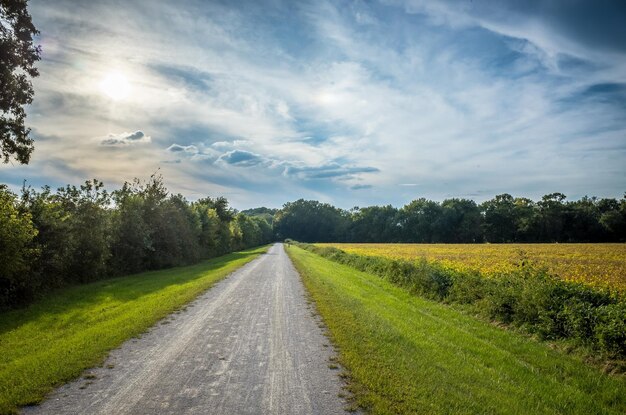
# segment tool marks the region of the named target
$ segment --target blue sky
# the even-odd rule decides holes
[[[170,190],[190,198],[225,195],[237,209],[266,205],[274,208],[300,197],[320,200],[346,208],[389,203],[399,206],[419,197],[440,200],[451,197],[466,197],[481,201],[503,192],[534,198],[559,190],[573,199],[586,195],[621,197],[626,188],[626,9],[620,1],[410,1],[207,1],[97,1],[31,0],[30,7],[44,53],[35,82],[35,100],[27,114],[37,146],[30,166],[1,165],[1,181],[18,188],[26,178],[33,186],[75,184],[96,176],[112,189],[135,177],[146,178],[159,168]]]

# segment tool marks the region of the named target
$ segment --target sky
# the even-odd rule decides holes
[[[457,196],[482,201],[504,193],[536,199],[551,192],[564,192],[571,201],[586,195],[621,198],[626,190],[626,3],[619,1],[515,1],[452,0],[443,2],[410,0],[352,1],[292,1],[108,0],[96,1],[31,0],[29,6],[43,51],[39,77],[34,80],[35,100],[26,111],[36,147],[30,165],[0,165],[0,181],[18,189],[25,179],[31,186],[76,184],[97,177],[111,190],[136,177],[144,179],[160,171],[169,190],[193,200],[207,196],[225,196],[238,210],[260,206],[277,207],[300,198],[321,200],[343,208],[388,204],[400,206],[422,196],[436,201]]]

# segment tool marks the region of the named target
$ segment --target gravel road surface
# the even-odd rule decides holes
[[[311,414],[345,414],[346,402],[338,396],[342,391],[342,384],[337,371],[330,368],[329,361],[334,352],[323,334],[312,308],[307,303],[303,286],[281,243],[276,244],[269,251],[232,274],[196,300],[185,310],[162,321],[140,338],[130,340],[111,353],[103,367],[89,370],[80,379],[58,388],[42,405],[24,408],[24,414]]]

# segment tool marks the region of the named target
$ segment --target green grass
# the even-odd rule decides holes
[[[380,278],[328,260],[296,247],[289,247],[288,251],[329,330],[330,334],[340,353],[340,361],[350,373],[350,387],[358,404],[373,414],[495,414],[626,414],[626,379],[605,375],[574,357],[566,355],[514,332],[503,330],[444,305],[414,296]]]
[[[53,387],[77,377],[86,369],[102,363],[108,352],[130,338],[144,332],[162,318],[183,306],[233,271],[266,251],[267,246],[231,254],[205,261],[196,265],[146,273],[100,281],[95,283],[67,288],[51,293],[46,299],[37,302],[24,309],[0,314],[0,414],[13,413],[18,406],[38,403]]]

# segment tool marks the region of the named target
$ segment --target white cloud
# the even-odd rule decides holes
[[[104,146],[122,146],[140,144],[151,143],[151,137],[146,135],[141,131],[139,130],[132,133],[125,132],[117,134],[108,134],[108,136],[100,141],[100,144]]]
[[[32,1],[32,13],[43,34],[44,56],[29,119],[37,134],[59,138],[38,142],[30,172],[44,172],[61,180],[74,180],[78,173],[119,182],[154,171],[163,162],[163,172],[175,191],[231,193],[234,204],[255,200],[251,195],[272,194],[274,206],[306,194],[340,204],[403,203],[415,196],[412,186],[397,186],[418,180],[420,193],[428,197],[475,193],[479,189],[536,194],[551,190],[612,195],[623,184],[624,120],[606,103],[580,101],[564,104],[594,82],[624,79],[623,61],[553,36],[551,28],[474,15],[439,2],[396,3],[410,12],[405,19],[395,8],[393,21],[384,14],[387,6],[355,2],[347,9],[330,2],[299,4],[287,17],[294,30],[287,39],[268,29],[256,13],[231,4],[149,2],[125,3],[113,7],[107,2],[84,3]],[[522,55],[504,69],[490,67],[491,60],[500,58],[502,50],[482,49],[457,33],[471,27],[484,27],[497,35],[508,52]],[[97,88],[100,80],[113,70],[124,74],[132,86],[132,96],[114,103]],[[605,67],[576,73],[562,69],[557,62],[562,53],[601,59]],[[107,135],[112,131],[130,131],[140,125],[153,136],[131,140],[132,132]],[[376,192],[344,192],[348,187],[375,186]],[[107,143],[97,147],[84,138],[96,136]],[[610,142],[613,151],[589,151]],[[57,154],[54,164],[46,158],[46,154]],[[358,183],[366,175],[368,186]],[[282,185],[284,193],[271,193]],[[598,133],[599,124],[608,131]],[[581,171],[594,173],[579,177]]]
[[[198,154],[198,148],[194,145],[189,145],[185,146],[177,144],[171,144],[166,150],[170,152],[175,153],[183,152],[193,154]]]

